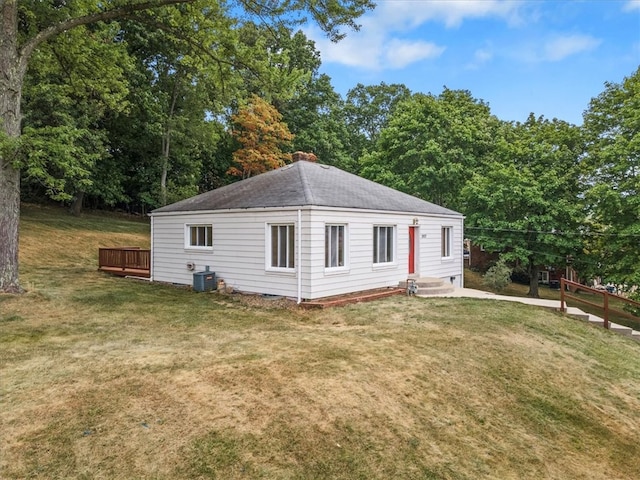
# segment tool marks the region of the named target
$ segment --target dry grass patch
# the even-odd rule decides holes
[[[95,271],[95,263],[51,266],[45,278],[37,275],[46,259],[25,257],[25,279],[39,286],[22,297],[0,296],[0,355],[2,407],[0,414],[0,477],[4,478],[313,479],[418,478],[422,479],[537,478],[640,479],[640,347],[629,340],[534,307],[482,300],[394,298],[322,311],[300,311],[289,303],[235,295],[199,294],[183,289],[110,277]],[[26,232],[38,232],[39,219],[26,217]],[[128,234],[104,223],[102,236]],[[39,239],[28,233],[21,238],[28,246]],[[72,230],[80,240],[85,235],[79,222]]]

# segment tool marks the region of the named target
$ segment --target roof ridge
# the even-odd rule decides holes
[[[309,179],[304,171],[304,167],[301,165],[311,163],[306,161],[297,161],[296,163],[298,166],[299,175],[301,180],[301,184],[303,188],[303,192],[306,204],[314,205],[314,197],[312,189],[309,183]]]

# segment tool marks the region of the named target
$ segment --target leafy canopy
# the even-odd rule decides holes
[[[483,245],[490,251],[503,252],[502,258],[519,263],[527,269],[531,279],[529,296],[537,296],[538,268],[544,265],[557,265],[568,255],[574,254],[582,247],[578,228],[584,220],[584,211],[579,201],[580,193],[579,161],[582,151],[582,142],[580,129],[565,122],[554,120],[550,121],[531,115],[524,124],[504,124],[492,159],[476,172],[462,191],[469,235],[475,243]]]
[[[587,155],[583,164],[586,183],[590,186],[586,198],[591,216],[589,226],[594,232],[588,246],[592,254],[591,264],[600,266],[592,271],[603,276],[608,280],[621,284],[640,285],[640,67],[635,72],[620,83],[607,83],[604,92],[592,100],[584,116],[584,127],[587,143]]]
[[[244,178],[278,168],[291,161],[291,153],[283,153],[283,148],[289,146],[293,138],[286,124],[282,122],[282,115],[270,104],[256,95],[252,95],[247,105],[240,108],[239,112],[231,117],[234,124],[233,135],[241,147],[233,153],[234,164],[227,173]]]

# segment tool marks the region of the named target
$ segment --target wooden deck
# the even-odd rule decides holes
[[[133,276],[146,278],[150,278],[150,263],[151,253],[149,249],[142,249],[138,247],[116,247],[114,248],[99,248],[99,270],[116,275],[123,276]]]
[[[358,292],[322,298],[316,300],[301,302],[300,307],[307,309],[320,309],[343,306],[350,304],[372,301],[395,295],[405,294],[406,290],[403,288],[391,288],[391,287]]]

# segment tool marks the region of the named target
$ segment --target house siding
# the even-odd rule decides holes
[[[201,271],[208,267],[229,286],[241,291],[276,295],[297,296],[298,283],[297,276],[298,264],[294,272],[272,272],[265,268],[266,225],[273,223],[298,225],[297,210],[281,210],[276,211],[246,212],[215,212],[172,215],[154,215],[154,251],[152,263],[153,280],[188,285],[193,285],[193,271],[188,270],[187,263],[191,262],[195,264],[195,271]],[[213,251],[196,251],[184,247],[184,224],[213,224]],[[296,252],[298,239],[296,234]]]
[[[449,280],[454,277],[454,284],[461,286],[463,266],[462,261],[463,220],[461,216],[435,216],[316,207],[266,209],[169,214],[157,213],[153,215],[153,247],[152,270],[153,280],[188,285],[193,285],[193,271],[187,270],[187,262],[195,263],[195,271],[203,271],[207,266],[230,286],[240,291],[291,297],[297,298],[299,281],[301,298],[311,300],[323,297],[383,287],[394,287],[408,276],[409,227],[417,222],[419,247],[416,253],[418,262],[416,274]],[[294,272],[273,272],[265,268],[266,242],[266,225],[273,223],[291,223],[296,225],[296,267]],[[347,266],[342,270],[326,270],[324,264],[325,224],[343,224],[347,226]],[[387,265],[373,266],[373,225],[395,225],[395,263]],[[199,251],[185,248],[185,224],[213,224],[213,251]],[[441,259],[441,229],[445,225],[453,228],[452,259]],[[301,210],[302,236],[300,245],[298,229],[298,210]],[[298,261],[301,248],[302,262]]]
[[[463,220],[461,216],[442,217],[388,212],[368,212],[348,210],[318,210],[313,210],[309,227],[313,254],[310,258],[310,270],[312,281],[311,299],[377,288],[395,287],[409,276],[409,226],[418,227],[418,248],[416,252],[418,260],[416,275],[441,278],[448,282],[455,276],[454,284],[461,287],[463,274],[462,253]],[[348,244],[347,249],[348,265],[344,271],[336,271],[326,270],[324,266],[324,229],[326,224],[346,224],[348,231]],[[393,264],[377,266],[373,264],[373,225],[391,225],[395,227],[395,260]],[[440,234],[442,226],[453,227],[452,258],[444,261],[441,257],[441,243]],[[424,233],[427,238],[421,238]]]

